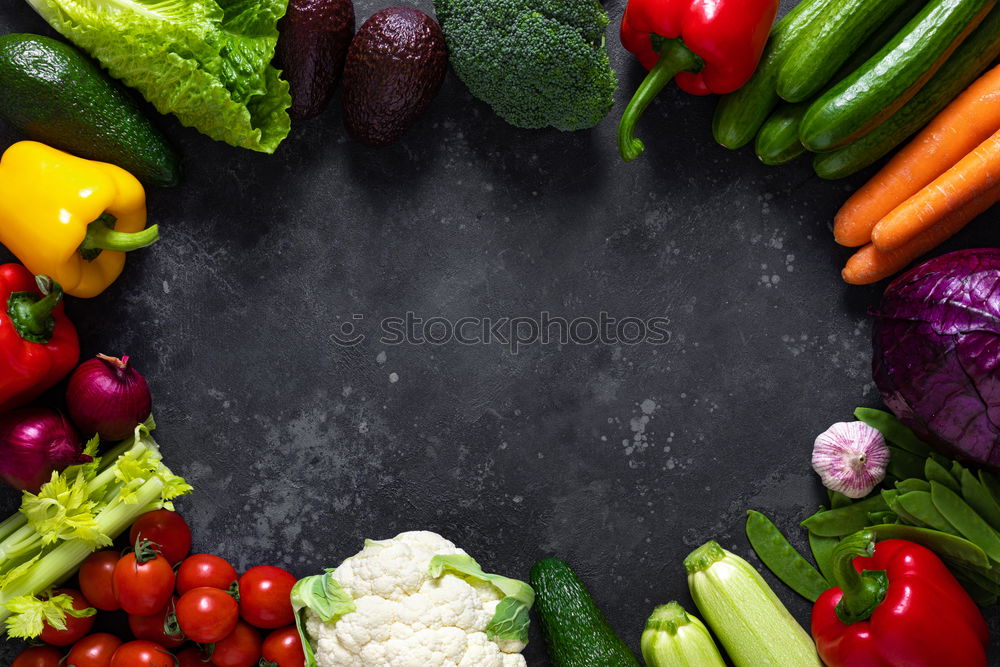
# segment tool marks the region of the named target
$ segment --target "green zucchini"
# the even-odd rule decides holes
[[[567,563],[555,558],[546,558],[537,562],[531,570],[530,582],[536,593],[536,604],[541,620],[543,634],[553,667],[639,667],[640,663],[630,649],[614,632],[590,596],[583,584]]]
[[[764,164],[773,165],[780,165],[791,161],[806,151],[799,139],[799,132],[801,121],[809,106],[808,102],[794,104],[786,103],[779,105],[764,123],[757,135],[755,143],[755,151],[758,157]]]
[[[737,149],[751,142],[760,128],[779,101],[775,87],[780,63],[810,23],[815,19],[831,0],[803,0],[775,24],[757,68],[747,83],[738,90],[721,98],[713,119],[713,134],[717,142],[728,148]]]
[[[776,85],[777,94],[783,99],[790,102],[804,102],[824,90],[829,83],[837,80],[838,69],[851,59],[853,54],[878,38],[872,39],[882,25],[908,6],[918,6],[911,0],[834,0],[817,19],[810,24],[783,61],[779,70]]]
[[[795,104],[781,104],[772,114],[760,129],[756,142],[756,152],[761,161],[770,165],[779,165],[790,161],[807,151],[798,138],[801,121],[810,105],[807,101]],[[880,26],[848,59],[834,76],[833,81],[838,82],[849,75],[874,55],[910,21],[920,8],[918,2],[908,2]]]
[[[931,80],[904,106],[875,129],[853,143],[833,151],[816,155],[813,160],[813,167],[817,175],[825,179],[837,179],[847,177],[876,162],[929,122],[952,100],[981,74],[1000,54],[1000,9],[994,9],[977,29],[954,53]]]
[[[802,120],[800,139],[806,148],[818,152],[831,150],[864,136],[897,111],[923,87],[996,4],[996,0],[932,0],[885,46],[862,66],[815,101]]]

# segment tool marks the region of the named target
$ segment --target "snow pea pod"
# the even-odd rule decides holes
[[[746,534],[751,545],[764,564],[783,582],[800,595],[813,602],[831,586],[827,581],[788,541],[771,520],[761,513],[754,510],[749,510],[746,525]]]
[[[980,481],[969,470],[962,468],[961,483],[962,496],[967,503],[984,519],[995,529],[1000,530],[1000,505],[994,497]]]
[[[897,513],[902,513],[910,517],[914,517],[920,525],[924,525],[930,528],[955,535],[960,535],[959,531],[945,518],[935,505],[930,492],[918,491],[912,491],[901,495],[895,500],[898,504]]]
[[[900,524],[884,524],[871,527],[879,539],[899,539],[906,540],[922,545],[933,551],[943,559],[977,568],[990,569],[990,560],[984,550],[974,543],[963,538],[928,529]]]
[[[856,418],[881,432],[884,438],[900,448],[920,457],[927,457],[931,452],[931,448],[914,434],[912,430],[905,426],[893,415],[887,412],[875,409],[858,407],[854,413]]]
[[[915,455],[904,449],[890,445],[890,458],[887,467],[887,475],[895,477],[903,480],[912,478],[919,479],[924,477],[925,463],[927,458]]]
[[[930,492],[930,485],[927,481],[922,479],[911,478],[909,479],[904,479],[896,483],[895,486],[896,490],[903,494],[911,491],[917,491]]]
[[[984,520],[956,493],[942,484],[931,481],[931,497],[935,506],[959,532],[962,536],[980,546],[991,559],[1000,562],[1000,535]]]
[[[931,482],[936,482],[941,485],[956,493],[960,492],[959,484],[947,469],[933,458],[928,458],[925,463],[924,472],[924,477]]]
[[[994,499],[1000,502],[1000,483],[995,476],[990,473],[980,469],[978,476],[983,486],[990,494]]]
[[[881,495],[877,494],[868,498],[840,508],[818,512],[804,520],[801,525],[816,535],[826,537],[839,537],[853,533],[863,529],[869,525],[868,513],[885,511],[890,508]]]
[[[832,588],[835,584],[833,561],[833,551],[836,546],[840,542],[840,538],[819,536],[813,533],[809,533],[808,536],[810,547],[815,561],[820,572]]]
[[[827,490],[831,505],[831,508],[835,509],[852,504],[854,501],[842,493],[828,489]]]

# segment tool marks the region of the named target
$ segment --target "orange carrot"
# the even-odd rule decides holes
[[[934,181],[894,209],[875,225],[871,237],[872,243],[884,252],[898,248],[934,225],[943,217],[953,211],[961,208],[1000,182],[1000,128],[994,134]]]
[[[1000,128],[1000,65],[982,76],[954,100],[881,170],[849,199],[836,215],[834,227],[835,240],[842,245],[853,247],[868,244],[872,230],[877,222],[960,160]]]
[[[842,272],[843,279],[848,283],[858,285],[870,284],[893,275],[958,232],[971,220],[988,209],[1000,199],[1000,184],[997,184],[963,206],[953,210],[941,218],[934,226],[892,251],[883,252],[870,243],[857,251],[848,261]]]

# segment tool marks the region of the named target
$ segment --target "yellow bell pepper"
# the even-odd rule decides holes
[[[10,146],[0,160],[0,241],[34,274],[45,274],[60,284],[66,293],[79,297],[92,297],[101,293],[118,278],[124,268],[125,252],[150,245],[158,239],[157,225],[146,228],[145,192],[138,180],[126,171],[114,165],[79,158],[37,142],[23,141]]]

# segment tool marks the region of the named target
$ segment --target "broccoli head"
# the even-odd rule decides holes
[[[497,114],[513,125],[525,128],[553,127],[566,131],[593,127],[606,116],[612,105],[617,82],[605,49],[605,31],[610,19],[598,0],[435,0],[436,13],[445,33],[452,67],[474,95],[490,105]]]

